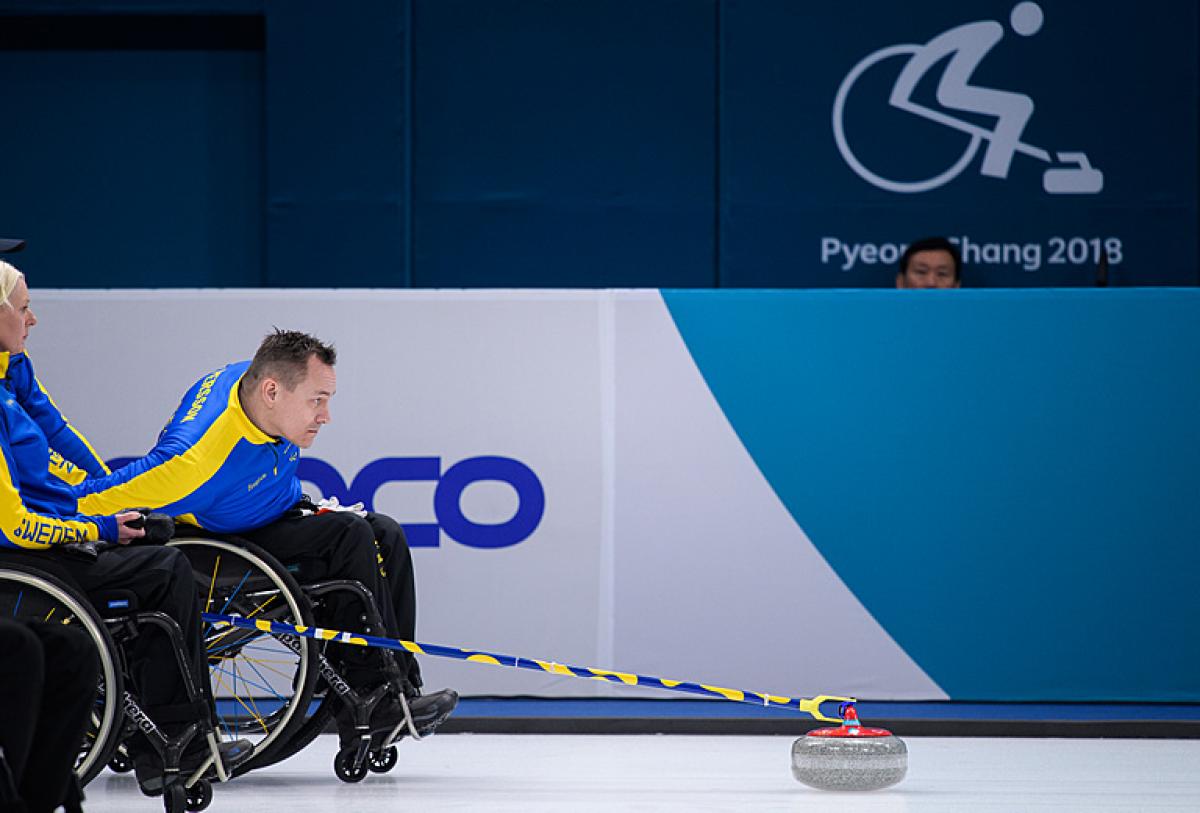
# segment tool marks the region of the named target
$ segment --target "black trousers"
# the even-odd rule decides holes
[[[99,664],[92,640],[82,631],[59,625],[34,622],[25,624],[0,619],[0,705],[0,745],[20,796],[30,813],[48,813],[67,803],[77,795],[72,770],[96,694]]]
[[[159,546],[114,546],[102,548],[95,562],[73,557],[54,550],[17,555],[30,565],[42,568],[80,589],[103,616],[118,614],[105,608],[110,598],[130,599],[138,611],[160,611],[177,622],[183,634],[185,660],[190,665],[201,699],[196,705],[191,702],[180,672],[171,640],[156,627],[144,626],[126,649],[133,688],[144,709],[155,722],[172,734],[207,715],[213,720],[213,707],[201,630],[199,597],[190,565],[185,555],[177,549]]]
[[[330,512],[309,516],[284,518],[241,536],[262,547],[286,565],[297,566],[299,582],[306,583],[329,579],[355,579],[365,585],[375,597],[385,630],[366,629],[361,603],[340,595],[329,599],[327,617],[316,619],[321,625],[336,629],[413,640],[415,635],[416,611],[415,582],[411,553],[401,526],[387,515],[370,513],[364,518],[350,512]],[[347,680],[357,687],[376,685],[382,681],[381,656],[378,650],[349,645],[342,645]],[[418,663],[409,652],[393,652],[413,687],[422,686]]]

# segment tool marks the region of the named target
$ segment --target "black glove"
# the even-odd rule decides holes
[[[87,562],[94,562],[98,557],[98,550],[96,544],[90,541],[79,542],[57,545],[53,548],[72,558]]]
[[[140,517],[125,523],[127,527],[145,530],[145,536],[132,540],[130,544],[164,544],[173,537],[175,530],[175,523],[171,516],[146,509],[138,508]]]

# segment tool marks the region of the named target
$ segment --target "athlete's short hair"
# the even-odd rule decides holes
[[[305,333],[275,328],[273,333],[265,336],[244,376],[251,384],[267,377],[274,378],[289,390],[293,390],[306,374],[309,357],[314,357],[322,363],[331,366],[336,365],[336,351],[333,345],[324,343],[315,337]]]
[[[952,258],[954,266],[954,281],[960,281],[962,261],[961,254],[957,246],[945,237],[927,237],[914,242],[906,248],[899,261],[899,272],[902,274],[906,273],[908,265],[912,257],[918,252],[942,250],[948,252]]]
[[[5,306],[10,306],[9,299],[18,282],[24,277],[24,274],[11,264],[5,261],[0,261],[0,305]]]

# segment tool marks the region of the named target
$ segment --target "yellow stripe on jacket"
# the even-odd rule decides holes
[[[89,451],[105,474],[112,473],[99,454],[83,434],[75,428],[58,407],[48,392],[35,376],[35,381],[39,389],[49,402],[62,416],[67,430]],[[52,466],[50,470],[70,484],[76,484],[79,480],[72,481],[64,479]],[[82,476],[87,477],[86,470]]]
[[[6,454],[0,453],[0,529],[11,547],[33,549],[45,549],[53,545],[84,541],[99,541],[100,529],[92,522],[73,520],[39,514],[28,510],[14,484]]]
[[[75,485],[85,480],[89,472],[67,460],[60,454],[54,450],[50,450],[48,469],[51,474],[68,485]]]
[[[170,458],[129,480],[100,492],[80,497],[79,512],[91,514],[108,514],[138,506],[168,506],[183,499],[207,483],[222,466],[236,444],[245,437],[235,413],[227,412],[217,418],[200,439],[181,454]]]

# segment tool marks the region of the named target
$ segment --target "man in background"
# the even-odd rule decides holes
[[[957,247],[944,237],[930,237],[918,240],[909,245],[901,257],[895,283],[895,288],[902,289],[959,288],[961,284],[961,255]]]

